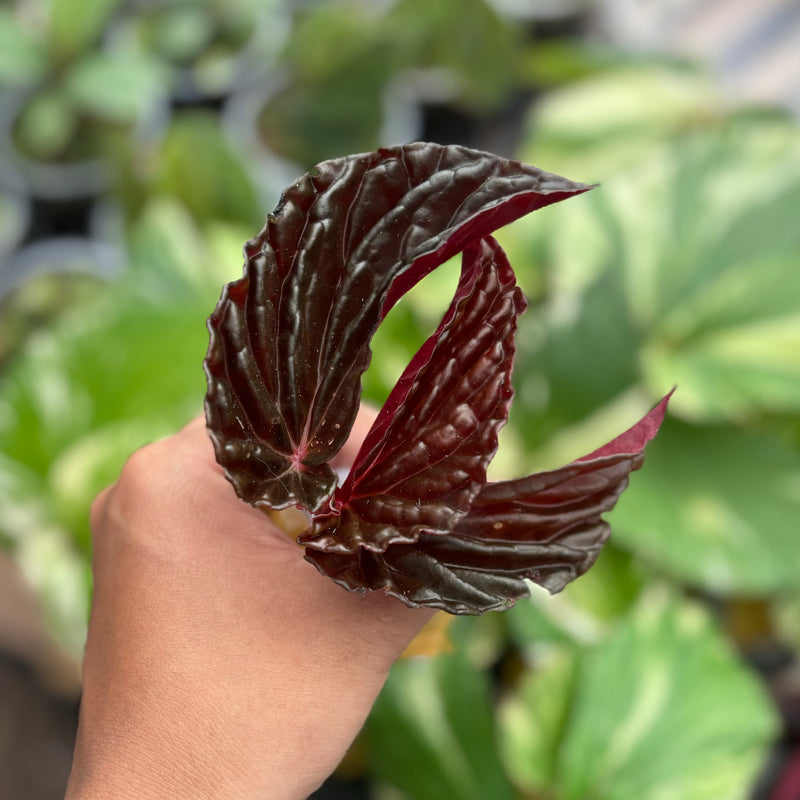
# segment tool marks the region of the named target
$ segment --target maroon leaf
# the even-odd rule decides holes
[[[337,491],[331,512],[315,516],[310,530],[299,539],[309,549],[352,554],[359,547],[379,552],[396,543],[416,541],[421,534],[448,534],[467,511],[486,480],[486,469],[497,448],[497,432],[505,422],[513,392],[510,379],[517,317],[527,305],[504,253],[493,239],[487,238],[465,250],[460,281],[452,305],[439,326],[411,362],[388,399],[361,448],[346,483]]]
[[[370,359],[369,343],[378,324],[398,298],[438,265],[499,227],[531,211],[591,188],[516,162],[464,148],[420,143],[324,162],[289,188],[257,237],[246,244],[244,277],[228,285],[209,320],[210,344],[205,363],[208,384],[206,414],[217,457],[240,497],[255,505],[276,508],[297,505],[319,510],[333,494],[337,479],[328,462],[346,441],[359,406],[360,378]]]
[[[509,606],[528,593],[528,579],[556,592],[591,566],[610,531],[601,514],[612,508],[663,419],[668,397],[620,438],[563,468],[511,481],[486,484],[486,469],[497,447],[497,435],[509,412],[516,318],[526,305],[505,255],[489,233],[527,212],[590,188],[515,162],[467,149],[422,143],[326,162],[290,188],[260,234],[246,245],[244,277],[228,285],[209,321],[207,417],[217,456],[239,495],[254,505],[276,508],[299,504],[312,512],[310,528],[299,537],[309,562],[350,590],[381,589],[409,603],[472,614]],[[343,485],[336,489],[336,476],[328,462],[347,439],[359,405],[361,375],[369,363],[371,336],[392,305],[419,280],[452,255],[463,250],[462,273],[453,301],[439,326],[410,363],[367,436]]]
[[[421,534],[415,543],[393,543],[380,553],[363,546],[355,553],[321,552],[306,548],[306,558],[335,581],[351,590],[382,589],[413,606],[426,605],[458,614],[478,614],[512,605],[519,598],[528,595],[527,578],[555,593],[592,566],[610,530],[600,516],[613,507],[628,481],[629,473],[642,465],[645,444],[657,434],[666,410],[669,394],[646,416],[625,433],[593,453],[562,468],[510,481],[486,484],[480,489],[467,514],[461,517],[450,535]]]

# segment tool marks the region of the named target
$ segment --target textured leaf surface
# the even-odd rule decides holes
[[[463,148],[420,143],[324,162],[289,188],[259,235],[247,244],[244,277],[228,285],[209,321],[211,339],[206,364],[208,383],[206,410],[217,457],[240,496],[254,505],[281,507],[298,504],[314,511],[333,494],[336,478],[327,462],[339,450],[349,434],[358,406],[361,376],[370,359],[369,341],[379,322],[401,295],[438,265],[501,226],[533,210],[581,192],[589,188],[525,165]]]
[[[627,483],[630,472],[642,466],[644,446],[657,434],[666,410],[668,395],[636,425],[603,447],[561,469],[509,481],[486,484],[479,491],[468,513],[462,517],[451,534],[445,536],[422,533],[414,544],[395,544],[378,553],[362,546],[354,555],[306,549],[306,557],[326,574],[349,589],[380,588],[410,604],[431,606],[454,613],[475,614],[507,607],[529,592],[525,579],[533,580],[553,592],[561,590],[567,583],[585,572],[594,562],[610,530],[600,516],[613,507]]]
[[[273,509],[296,505],[311,511],[311,526],[298,537],[311,564],[349,590],[383,590],[411,605],[425,605],[467,615],[507,607],[528,593],[527,579],[557,591],[592,565],[610,530],[601,515],[613,507],[631,471],[641,466],[645,444],[657,433],[666,409],[667,397],[632,429],[595,452],[559,470],[487,486],[485,472],[496,451],[498,431],[508,418],[517,317],[527,306],[508,260],[490,233],[518,216],[589,188],[521,164],[463,148],[421,143],[325,162],[290,188],[258,237],[247,243],[244,277],[228,285],[209,321],[207,417],[217,457],[240,496],[252,504]],[[368,433],[345,482],[340,487],[329,462],[347,439],[358,409],[361,377],[369,362],[371,335],[396,301],[432,270],[458,252],[463,252],[461,276],[451,304],[441,323],[411,360]]]
[[[316,519],[311,532],[300,540],[310,549],[351,553],[360,546],[379,553],[391,544],[416,541],[422,533],[448,534],[469,508],[486,479],[486,469],[497,448],[497,432],[506,419],[512,393],[510,377],[514,350],[516,319],[526,305],[506,258],[494,240],[486,239],[465,251],[461,280],[452,304],[436,332],[428,339],[407,368],[385,404],[358,455],[347,480],[336,495],[333,513]]]

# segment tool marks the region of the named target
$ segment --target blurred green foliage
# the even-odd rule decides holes
[[[698,606],[674,599],[664,588],[649,591],[631,614],[600,642],[580,643],[564,628],[560,642],[542,650],[542,639],[523,638],[527,647],[538,648],[534,663],[506,692],[494,716],[487,713],[491,706],[491,689],[486,674],[469,661],[463,648],[437,659],[400,663],[368,722],[366,734],[376,777],[398,787],[415,800],[433,800],[440,797],[479,798],[540,797],[576,800],[591,797],[631,800],[638,798],[697,799],[739,797],[758,763],[761,743],[771,735],[774,725],[757,685],[733,656],[708,615]],[[730,697],[738,698],[733,708],[726,708]]]
[[[319,2],[293,10],[280,4],[201,2],[122,3],[39,0],[0,10],[0,82],[25,89],[29,146],[63,158],[77,112],[89,124],[132,118],[166,91],[174,96],[162,130],[142,147],[129,131],[110,146],[81,143],[114,167],[108,195],[117,205],[128,269],[112,282],[84,275],[38,275],[2,300],[0,327],[0,544],[13,553],[41,596],[55,635],[76,654],[82,646],[89,589],[88,505],[135,447],[168,433],[200,412],[204,388],[201,364],[207,340],[204,324],[224,284],[241,273],[241,244],[256,232],[267,210],[254,156],[232,145],[218,110],[220,95],[270,87],[256,116],[262,137],[278,157],[302,164],[377,146],[386,124],[386,104],[399,85],[419,87],[436,77],[415,99],[445,103],[480,122],[520,96],[533,94],[517,154],[525,161],[601,187],[560,206],[545,209],[498,234],[532,304],[521,322],[512,414],[493,471],[499,477],[565,464],[616,435],[677,383],[668,420],[611,519],[615,534],[593,570],[555,598],[534,594],[509,612],[452,623],[453,653],[398,664],[361,738],[376,797],[643,800],[745,798],[778,725],[762,682],[740,656],[752,644],[728,636],[718,610],[743,597],[759,601],[771,623],[769,646],[799,648],[800,549],[795,540],[800,497],[800,228],[800,140],[796,124],[775,111],[725,109],[705,77],[681,64],[635,62],[570,39],[533,40],[486,2]],[[364,381],[366,399],[379,404],[440,315],[456,281],[457,262],[429,276],[390,313],[374,341],[374,359]]]
[[[412,100],[436,99],[442,95],[462,107],[478,112],[500,108],[513,90],[523,49],[521,39],[513,25],[495,13],[485,0],[443,0],[433,3],[422,0],[402,0],[389,4],[353,1],[315,4],[299,14],[283,52],[284,81],[273,97],[267,97],[259,118],[259,130],[265,142],[280,154],[306,168],[326,158],[375,149],[380,143],[388,90],[403,77]],[[327,102],[331,95],[338,97],[335,103]]]
[[[20,2],[0,13],[0,40],[10,46],[0,56],[0,89],[16,99],[2,111],[11,118],[2,120],[11,133],[15,149],[28,159],[46,162],[85,160],[103,155],[106,139],[141,125],[166,101],[159,64],[154,58],[127,48],[112,48],[105,46],[104,36],[120,5],[119,0],[94,0],[87,2],[72,0],[40,0],[29,4]]]

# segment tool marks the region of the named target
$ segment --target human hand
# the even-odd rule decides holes
[[[264,514],[238,499],[216,463],[203,420],[199,418],[177,434],[135,452],[116,483],[98,497],[92,509],[94,594],[84,668],[84,683],[76,752],[66,800],[119,800],[305,798],[333,771],[367,716],[391,665],[433,612],[409,608],[382,593],[352,594],[335,585],[302,559],[302,550]],[[362,416],[340,459],[351,463],[369,422]]]

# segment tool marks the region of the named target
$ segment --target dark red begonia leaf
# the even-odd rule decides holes
[[[277,509],[296,504],[312,511],[322,508],[335,491],[336,475],[328,463],[347,439],[359,406],[360,379],[370,360],[369,342],[381,319],[403,294],[442,262],[523,214],[590,189],[527,165],[461,147],[417,143],[324,162],[289,188],[259,234],[245,246],[244,276],[226,287],[209,321],[210,343],[205,365],[207,378],[206,415],[217,458],[240,497],[254,505]]]
[[[630,472],[642,466],[644,445],[657,434],[666,410],[669,395],[632,428],[592,454],[559,469],[509,481],[485,484],[479,491],[470,508],[448,535],[421,534],[415,543],[393,543],[380,553],[363,546],[354,553],[325,552],[306,547],[306,558],[335,581],[351,590],[382,589],[412,606],[425,605],[458,614],[478,614],[508,607],[530,592],[524,579],[529,579],[556,593],[568,583],[586,571],[594,562],[610,531],[600,515],[611,509],[626,486]]]
[[[360,547],[379,552],[396,543],[416,541],[421,534],[448,534],[468,511],[486,479],[486,469],[496,451],[498,430],[506,422],[512,394],[511,379],[516,319],[527,305],[504,253],[490,236],[465,249],[461,277],[453,302],[438,329],[421,348],[390,395],[361,448],[349,476],[336,494],[331,512],[315,516],[310,531],[299,539],[308,549],[353,553]]]
[[[308,561],[350,591],[382,590],[407,602],[470,615],[507,607],[528,593],[528,580],[556,592],[591,566],[610,531],[601,514],[612,508],[662,422],[669,396],[621,437],[565,467],[515,480],[486,484],[486,473],[512,398],[511,377],[517,316],[526,308],[512,269],[490,232],[523,214],[590,188],[522,164],[463,148],[420,143],[326,162],[291,186],[259,235],[246,245],[244,277],[228,285],[209,321],[210,343],[205,365],[208,382],[206,414],[217,457],[238,494],[253,505],[276,509],[295,504],[311,511],[311,525],[299,538]],[[329,463],[348,437],[359,406],[361,376],[369,361],[371,336],[392,305],[428,272],[463,250],[462,273],[452,302],[439,327],[411,361],[371,428],[342,487]]]

